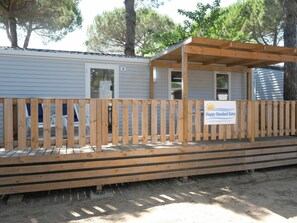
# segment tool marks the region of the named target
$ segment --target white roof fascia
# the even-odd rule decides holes
[[[54,59],[75,60],[81,60],[101,62],[112,62],[116,63],[118,62],[135,64],[148,64],[149,62],[149,58],[131,58],[122,56],[100,55],[85,55],[72,53],[58,52],[42,52],[32,51],[10,50],[0,50],[0,57],[3,56],[11,56],[24,57],[39,58]]]

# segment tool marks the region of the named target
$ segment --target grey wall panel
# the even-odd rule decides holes
[[[189,71],[189,75],[188,79],[189,85],[189,90],[188,95],[189,93],[189,99],[194,99],[198,100],[202,99],[209,100],[213,100],[214,98],[214,73],[210,71]]]
[[[156,68],[155,72],[154,89],[154,98],[157,99],[168,99],[168,94],[169,96],[168,89],[168,69],[166,68]]]
[[[189,89],[189,99],[194,99],[199,100],[203,99],[206,100],[215,100],[215,91],[214,89],[215,85],[214,80],[215,76],[213,71],[203,71],[197,70],[193,71],[191,70],[188,75]],[[246,79],[245,74],[237,73],[231,73],[231,100],[242,100],[246,98]],[[155,86],[155,99],[169,99],[168,73],[168,69],[161,69],[157,69],[156,75]]]
[[[254,78],[255,94],[255,98],[258,100],[283,100],[283,94],[284,78],[283,69],[281,68],[276,68],[270,67],[272,68],[260,68],[254,69]]]
[[[124,71],[119,70],[119,97],[122,98],[146,99],[149,98],[149,66],[148,64],[138,65],[133,65],[129,64],[131,65],[123,65],[127,69]]]
[[[246,74],[242,73],[232,73],[231,76],[231,100],[245,100],[246,98]]]
[[[68,60],[52,58],[33,58],[29,56],[25,57],[7,56],[0,56],[0,97],[16,97],[20,98],[33,97],[62,98],[85,98],[85,64],[88,63],[100,64],[100,61],[95,59],[91,61],[77,60]],[[125,71],[119,70],[119,98],[138,98],[145,99],[149,97],[149,63],[132,63],[116,62],[112,61],[110,64],[117,64],[121,67],[126,67]],[[3,109],[0,105],[0,141],[3,137]],[[107,64],[105,62],[101,64]]]

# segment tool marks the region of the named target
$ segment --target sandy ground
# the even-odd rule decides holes
[[[15,205],[6,205],[7,195],[0,200],[0,222],[6,223],[13,222],[98,222],[103,223],[120,222],[151,223],[158,222],[163,223],[170,222],[232,222],[236,223],[257,222],[281,223],[286,222],[297,222],[297,166],[282,168],[277,168],[265,170],[258,170],[252,174],[244,172],[204,176],[190,177],[187,183],[176,179],[171,179],[106,186],[101,194],[96,194],[89,188],[33,193],[26,194],[22,203]]]

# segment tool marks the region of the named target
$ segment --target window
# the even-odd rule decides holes
[[[169,80],[170,88],[170,99],[181,99],[182,97],[182,73],[179,71],[170,71],[170,82]]]
[[[117,65],[99,64],[86,64],[86,97],[89,98],[118,98],[118,69],[119,69]]]
[[[230,79],[229,74],[216,73],[215,76],[215,99],[218,100],[230,100]]]
[[[105,69],[91,68],[90,71],[90,94],[91,98],[114,98],[114,70],[112,69]]]

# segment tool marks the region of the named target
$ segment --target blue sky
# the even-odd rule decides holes
[[[86,49],[84,43],[86,39],[86,35],[87,27],[92,24],[94,17],[104,11],[108,11],[112,10],[117,7],[124,7],[123,0],[111,0],[107,1],[103,0],[81,0],[79,7],[80,7],[84,21],[83,22],[83,27],[69,34],[62,40],[58,42],[51,42],[46,45],[43,44],[42,39],[35,35],[32,35],[29,45],[29,48],[54,49],[62,50],[85,51]],[[191,11],[195,9],[198,2],[208,3],[212,3],[214,0],[166,0],[163,5],[158,10],[160,13],[165,14],[173,18],[175,22],[179,23],[183,22],[185,18],[177,13],[177,9],[183,9]],[[0,33],[0,46],[9,46],[10,44],[6,36],[5,31],[1,30]],[[238,0],[221,0],[221,5],[226,6],[233,3]],[[22,41],[20,41],[18,45],[22,46]]]

